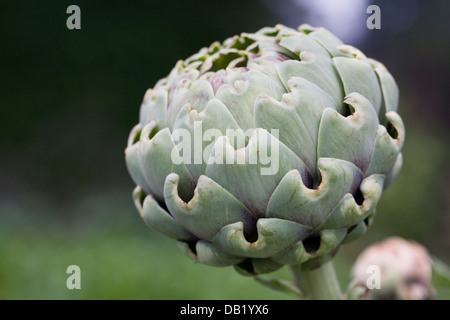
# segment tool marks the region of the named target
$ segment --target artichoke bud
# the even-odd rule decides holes
[[[397,237],[392,237],[373,245],[367,248],[361,253],[352,269],[353,283],[366,289],[363,298],[378,299],[423,300],[433,298],[434,291],[432,284],[432,260],[426,249],[420,244]]]
[[[356,48],[346,45],[325,29],[302,25],[297,30],[278,25],[217,42],[184,60],[180,60],[169,74],[146,92],[140,111],[139,122],[131,131],[125,153],[127,168],[137,186],[133,194],[137,208],[148,225],[179,242],[181,249],[196,261],[214,266],[235,266],[241,273],[252,275],[274,271],[286,264],[301,264],[312,267],[329,259],[341,244],[355,239],[364,234],[372,219],[383,189],[394,180],[400,169],[402,161],[401,151],[405,135],[403,123],[397,112],[398,88],[393,78],[381,63],[368,58]]]

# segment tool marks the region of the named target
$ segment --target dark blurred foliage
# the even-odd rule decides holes
[[[241,32],[253,32],[264,26],[280,23],[294,27],[305,22],[315,25],[314,21],[308,21],[307,12],[293,0],[163,1],[64,1],[0,1],[0,122],[0,203],[20,206],[37,197],[46,198],[56,210],[98,193],[107,194],[112,189],[131,194],[133,184],[125,168],[124,151],[129,131],[138,119],[139,106],[146,90],[154,85],[157,80],[167,75],[178,59],[185,58],[216,40],[220,41]],[[364,244],[394,234],[415,239],[430,247],[432,251],[449,256],[450,246],[449,126],[450,122],[450,2],[445,0],[380,0],[366,3],[380,5],[382,12],[381,30],[366,30],[365,21],[357,28],[364,29],[364,37],[354,44],[368,56],[383,62],[394,76],[400,88],[400,113],[405,122],[407,133],[404,149],[404,168],[398,179],[385,193],[379,205],[375,231],[366,236]],[[66,25],[66,9],[71,3],[81,7],[81,30],[67,30]],[[37,208],[41,202],[29,204],[32,213],[47,211]],[[57,214],[71,216],[74,210],[61,210]],[[135,213],[130,195],[128,211]]]

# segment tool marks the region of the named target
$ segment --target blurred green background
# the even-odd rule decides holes
[[[44,1],[4,1],[0,2],[0,108],[0,153],[0,299],[287,299],[291,297],[263,288],[253,280],[239,275],[231,268],[214,268],[195,264],[177,248],[176,242],[148,229],[135,210],[131,197],[133,185],[125,167],[124,150],[129,131],[138,119],[139,107],[145,91],[168,73],[178,59],[187,57],[216,40],[221,40],[244,31],[253,32],[264,26],[280,23],[293,27],[305,23],[328,28],[345,42],[358,47],[367,55],[383,62],[397,80],[401,94],[399,110],[407,129],[403,169],[397,181],[386,190],[379,204],[375,224],[360,241],[342,247],[335,260],[343,289],[349,281],[349,270],[356,256],[368,245],[394,234],[423,243],[431,253],[450,264],[450,193],[449,148],[450,2],[433,0],[363,1],[242,0],[214,1]],[[368,30],[366,8],[371,3],[381,7],[381,30]],[[68,290],[66,268],[73,263],[81,267],[81,290]],[[66,8],[74,3],[81,8],[81,30],[68,30]],[[438,286],[438,299],[450,299],[450,290]],[[290,273],[284,268],[273,275],[288,279]]]

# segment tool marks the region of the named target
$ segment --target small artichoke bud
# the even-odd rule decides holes
[[[408,241],[398,237],[392,237],[373,245],[365,249],[358,258],[352,270],[353,284],[366,287],[367,291],[363,296],[366,298],[375,299],[416,300],[423,300],[432,299],[434,292],[432,285],[432,260],[426,249],[421,245],[412,241]],[[376,281],[380,281],[377,286]]]

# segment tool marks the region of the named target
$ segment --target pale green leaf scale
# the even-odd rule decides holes
[[[336,229],[334,230],[326,230],[320,231],[316,237],[319,244],[317,248],[313,251],[308,252],[303,243],[305,242],[299,241],[287,249],[273,256],[273,260],[283,264],[301,264],[311,260],[319,256],[328,254],[337,248],[341,244],[347,233],[347,229]]]
[[[195,262],[199,262],[198,256],[192,251],[190,247],[190,243],[182,241],[177,241],[177,244],[180,249],[184,254]]]
[[[170,93],[173,96],[167,107],[168,108],[167,112],[170,114],[168,118],[168,123],[169,127],[173,127],[176,118],[181,109],[187,105],[191,105],[195,110],[202,111],[206,106],[209,101],[214,98],[214,92],[212,87],[209,81],[202,79],[193,80],[193,81],[188,78],[182,78],[178,81],[182,83],[178,85],[175,90]]]
[[[141,217],[143,216],[143,201],[146,196],[145,192],[143,190],[140,186],[136,186],[133,191],[132,194],[133,201],[138,212]]]
[[[176,79],[177,79],[182,75],[186,74],[187,72],[188,71],[184,69],[186,65],[185,65],[184,61],[180,60],[178,60],[175,65],[173,69],[172,69],[164,82],[164,85],[170,88],[171,86],[172,88]]]
[[[234,256],[227,253],[227,252],[210,242],[200,240],[197,242],[195,247],[196,251],[196,260],[201,263],[203,263],[207,265],[219,267],[223,267],[237,264],[241,262],[245,259],[244,257]]]
[[[340,57],[332,58],[338,71],[343,84],[345,95],[355,92],[360,94],[369,100],[376,113],[375,117],[377,118],[381,108],[381,98],[382,100],[381,92],[376,75],[368,61],[363,59]]]
[[[348,243],[353,241],[364,235],[367,230],[367,227],[365,221],[362,221],[352,228],[349,228],[349,232],[347,234],[345,238],[342,242],[342,244]]]
[[[336,107],[342,105],[344,94],[344,90],[341,84],[341,81],[332,61],[328,55],[322,54],[318,54],[304,51],[300,55],[301,61],[293,60],[288,60],[284,61],[279,64],[279,76],[282,82],[287,86],[290,79],[294,77],[300,77],[313,83],[327,93]]]
[[[211,241],[221,228],[227,225],[240,221],[244,222],[245,226],[253,226],[255,222],[254,218],[247,208],[226,190],[214,181],[204,175],[200,176],[192,199],[186,203],[178,196],[179,178],[177,174],[172,173],[167,176],[164,188],[164,192],[165,202],[169,211],[174,218],[199,238],[204,240]]]
[[[224,136],[231,132],[238,136],[243,137],[244,133],[239,127],[227,107],[218,99],[211,99],[203,110],[199,111],[192,106],[188,105],[181,109],[173,126],[172,134],[181,128],[188,131],[190,138],[190,159],[189,163],[184,162],[188,170],[196,181],[205,172],[208,159],[215,143],[220,136]],[[232,139],[239,145],[232,145],[240,148],[245,145],[245,138],[240,138]],[[183,140],[176,144],[179,149],[185,145]],[[211,136],[208,135],[211,131]]]
[[[246,147],[235,150],[231,145],[227,137],[222,137],[218,139],[214,147],[213,156],[209,159],[205,174],[222,186],[226,186],[226,189],[250,209],[249,210],[257,217],[264,217],[266,210],[267,203],[271,195],[285,174],[290,170],[295,169],[299,171],[306,185],[312,185],[312,180],[305,164],[287,147],[281,142],[264,129],[255,129],[252,134]],[[277,161],[269,165],[264,164],[265,160],[262,155],[275,155]],[[270,144],[258,143],[258,141],[270,141]]]
[[[293,107],[283,102],[280,102],[268,96],[262,96],[257,101],[255,107],[255,126],[269,130],[272,128],[280,128],[279,135],[280,140],[298,156],[307,165],[309,173],[314,177],[316,174],[316,149],[317,143],[314,138],[305,127],[304,123]]]
[[[311,189],[305,186],[298,171],[294,170],[287,173],[273,193],[268,203],[266,217],[272,217],[294,221],[310,227],[314,229],[323,223],[333,209],[347,193],[355,193],[359,185],[362,178],[362,173],[356,166],[349,162],[341,160],[328,158],[320,158],[318,164],[322,177],[322,181],[317,189]]]
[[[402,167],[403,162],[403,158],[402,153],[399,153],[395,162],[390,172],[387,174],[385,184],[385,188],[386,188],[395,180],[399,173]]]
[[[179,192],[183,199],[187,199],[191,197],[196,182],[190,174],[183,163],[175,164],[172,158],[172,151],[176,149],[172,136],[168,128],[166,128],[158,132],[152,137],[150,135],[155,124],[151,123],[142,129],[140,144],[140,157],[146,182],[152,191],[154,196],[159,200],[164,199],[164,183],[167,176],[171,173],[178,173],[182,182]]]
[[[157,127],[161,129],[167,126],[166,112],[167,108],[168,94],[164,88],[160,88],[155,90],[149,89],[146,93],[140,109],[140,123],[143,127],[150,122],[153,121],[155,122]]]
[[[294,244],[296,242],[305,239],[311,233],[311,229],[297,223],[290,221],[273,218],[260,218],[257,222],[258,239],[253,242],[248,242],[244,235],[244,226],[242,222],[237,222],[223,227],[215,237],[212,242],[220,247],[225,249],[230,253],[234,255],[255,258],[266,258],[270,257]]]
[[[402,120],[396,112],[392,111],[386,114],[386,117],[389,123],[391,123],[398,133],[398,137],[395,139],[391,137],[384,126],[379,125],[375,142],[372,158],[366,173],[366,176],[377,173],[381,173],[387,175],[393,167],[399,153],[402,148],[405,134],[404,126]]]
[[[331,252],[337,248],[342,242],[347,234],[347,229],[345,228],[341,228],[343,229],[336,229],[324,230],[320,231],[320,244],[319,248],[316,253],[317,256],[325,255]]]
[[[378,118],[371,104],[365,97],[358,93],[351,93],[346,98],[345,102],[353,107],[355,112],[346,118],[334,110],[328,108],[324,110],[319,130],[318,149],[318,157],[336,158],[348,161],[353,163],[359,167],[364,174],[367,169],[372,153],[378,124]]]
[[[305,262],[314,257],[309,253],[305,249],[302,241],[299,241],[294,244],[285,250],[273,256],[272,259],[277,262],[284,264],[300,264]]]
[[[277,270],[284,266],[281,264],[275,261],[271,258],[252,258],[251,260],[252,268],[251,272],[252,271],[249,275],[253,276],[256,274],[260,274],[269,273]],[[239,268],[239,265],[236,265],[237,268]]]
[[[320,27],[315,28],[305,25],[299,26],[299,30],[308,34],[308,36],[312,38],[325,48],[332,57],[341,56],[349,57],[350,55],[339,50],[338,47],[344,44],[336,37],[330,32],[324,28]]]
[[[277,33],[279,30],[278,26],[271,27],[267,26],[265,27],[263,27],[257,31],[253,34],[252,34],[253,36],[262,35],[266,36]]]
[[[279,139],[299,157],[306,164],[311,175],[316,179],[317,175],[317,140],[320,122],[324,108],[336,108],[333,103],[325,92],[310,82],[301,78],[295,77],[288,80],[288,85],[291,92],[283,95],[281,102],[265,95],[258,98],[255,105],[255,126],[269,130],[272,128],[280,128],[279,133]]]
[[[328,55],[327,51],[311,37],[308,36],[302,33],[295,32],[294,34],[289,34],[279,38],[279,45],[299,55],[302,51],[310,52],[316,54],[322,54],[326,56]]]
[[[235,120],[243,130],[254,128],[253,115],[254,104],[257,97],[263,94],[272,97],[276,99],[280,99],[285,90],[279,83],[260,71],[255,70],[243,72],[239,70],[236,71],[229,69],[227,73],[230,83],[221,86],[218,90],[215,97],[223,102],[225,106],[229,109]]]
[[[137,124],[131,131],[128,140],[128,144],[125,150],[125,155],[126,165],[129,173],[133,181],[144,190],[147,195],[152,192],[149,186],[146,181],[144,174],[143,168],[141,163],[140,150],[140,146],[139,137],[141,133],[142,128],[141,124]]]
[[[385,113],[392,111],[397,111],[398,107],[399,95],[399,90],[397,85],[392,75],[391,75],[383,64],[373,59],[367,59],[371,64],[378,77],[378,78],[383,96],[383,101]]]
[[[319,230],[348,228],[358,224],[368,216],[375,208],[382,194],[385,177],[385,175],[379,174],[374,174],[362,180],[360,188],[364,200],[361,205],[357,204],[353,194],[346,194],[329,215],[324,224],[319,227]]]
[[[168,213],[163,209],[159,205],[154,199],[151,195],[147,195],[143,203],[142,217],[146,224],[151,227],[165,235],[169,237],[177,240],[188,241],[196,241],[197,239],[194,235],[189,232],[180,224]]]
[[[285,86],[282,82],[279,77],[277,64],[274,63],[274,61],[279,60],[277,53],[267,53],[255,58],[250,59],[248,65],[252,70],[257,70],[267,75],[276,81],[282,86]]]

